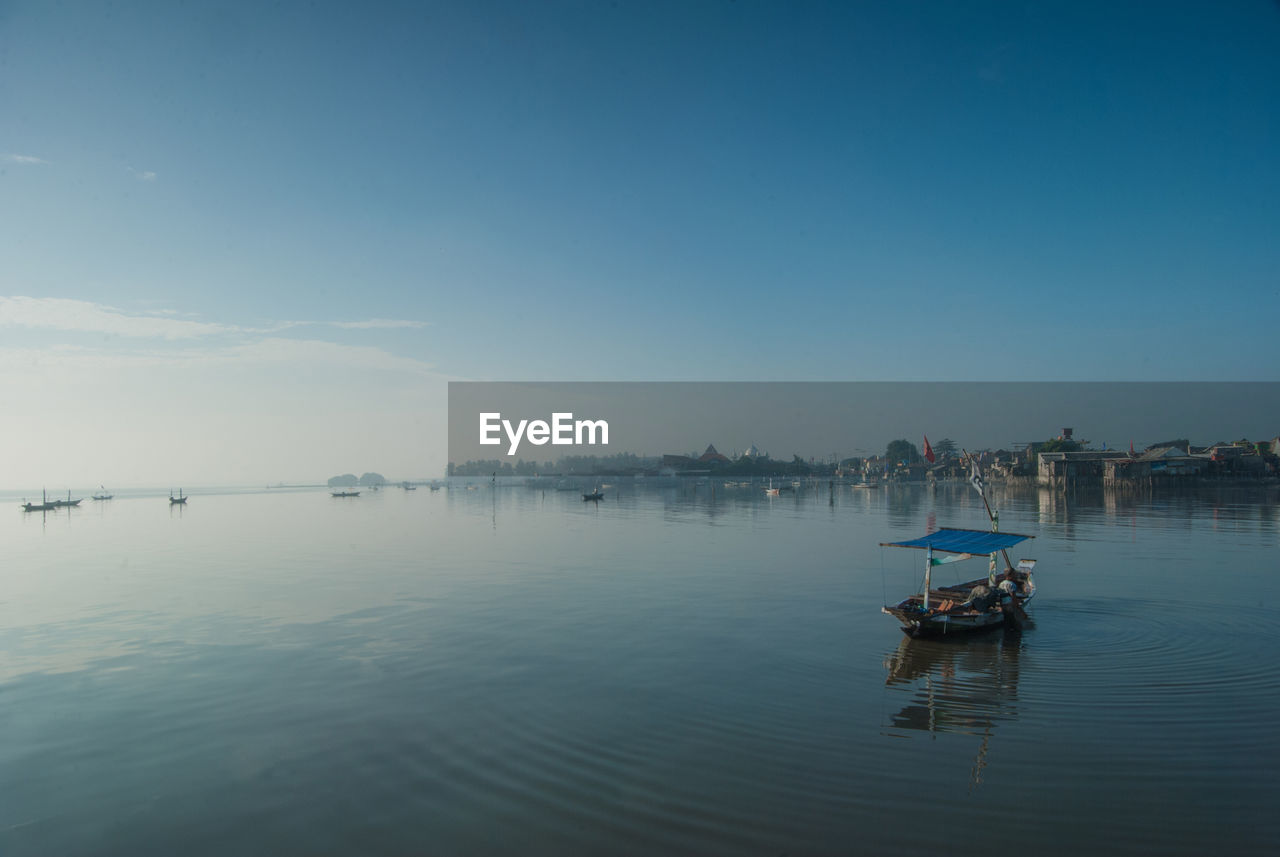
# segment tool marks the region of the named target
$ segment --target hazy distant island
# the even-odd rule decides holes
[[[326,485],[331,488],[347,488],[360,486],[369,487],[385,485],[387,481],[381,474],[374,472],[367,472],[358,478],[353,474],[349,473],[329,478]]]

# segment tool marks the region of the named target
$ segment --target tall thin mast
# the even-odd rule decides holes
[[[981,475],[975,458],[965,450],[961,450],[969,462],[971,470],[971,482],[983,500],[986,511],[992,524],[992,532],[998,532],[998,516],[994,514],[985,495],[982,485]],[[1005,562],[1006,568],[1013,568],[1007,554],[1007,550],[1002,548],[1000,552]]]

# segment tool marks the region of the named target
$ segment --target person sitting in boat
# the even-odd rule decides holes
[[[1015,598],[1021,598],[1021,584],[1016,571],[1012,568],[1007,568],[998,586],[998,588],[1003,596]]]
[[[973,610],[979,612],[984,612],[991,608],[993,603],[992,591],[985,585],[979,584],[972,589],[967,600],[957,605],[952,609],[961,610]]]

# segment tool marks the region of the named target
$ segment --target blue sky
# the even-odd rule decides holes
[[[1257,3],[701,3],[125,4],[9,2],[0,11],[0,297],[0,327],[11,401],[38,413],[0,423],[23,444],[40,444],[23,426],[43,413],[74,414],[82,386],[118,392],[134,414],[156,415],[167,404],[155,366],[169,358],[194,411],[249,420],[287,384],[301,399],[269,412],[284,425],[310,425],[334,402],[375,397],[387,418],[435,425],[444,379],[757,380],[1131,380],[1276,379],[1275,317],[1280,301],[1280,6]],[[385,468],[435,468],[436,453],[394,444]],[[310,448],[358,453],[361,423]],[[267,447],[245,460],[246,474],[281,458]],[[213,325],[159,330],[145,318]],[[247,372],[227,399],[230,362]]]

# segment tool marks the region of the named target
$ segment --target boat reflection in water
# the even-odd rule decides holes
[[[904,694],[908,699],[896,713],[889,716],[888,735],[902,729],[927,732],[936,737],[940,732],[981,737],[971,774],[971,787],[981,784],[991,739],[999,723],[1017,719],[1017,692],[1022,636],[1016,633],[1005,633],[981,640],[970,639],[961,644],[951,641],[905,638],[885,659],[887,691]]]

